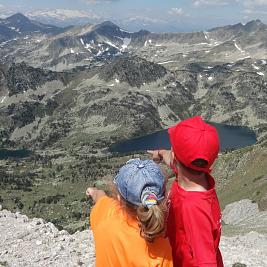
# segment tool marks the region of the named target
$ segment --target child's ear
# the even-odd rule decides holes
[[[171,160],[173,164],[175,159],[175,155],[172,149],[171,151]]]

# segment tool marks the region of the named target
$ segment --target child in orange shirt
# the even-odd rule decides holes
[[[146,160],[134,159],[127,162],[119,171],[117,175],[114,179],[114,183],[117,190],[117,196],[115,199],[109,197],[102,191],[95,188],[88,188],[86,194],[92,197],[96,203],[91,212],[90,221],[95,241],[96,257],[96,267],[173,267],[172,261],[171,250],[168,240],[164,238],[166,205],[164,200],[165,188],[165,179],[159,167],[151,160]]]

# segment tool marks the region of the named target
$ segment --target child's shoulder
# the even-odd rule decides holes
[[[114,199],[107,196],[102,196],[98,201],[93,207],[91,211],[90,218],[91,225],[97,224],[95,223],[101,221],[102,221],[112,217],[115,216],[119,208],[119,204],[117,200]]]

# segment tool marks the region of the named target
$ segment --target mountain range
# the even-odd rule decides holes
[[[0,24],[2,28],[0,34],[2,42],[0,56],[1,54],[1,63],[20,62],[24,61],[35,67],[42,67],[57,71],[62,70],[71,69],[76,66],[89,65],[96,61],[108,59],[126,52],[133,53],[153,62],[160,64],[175,64],[180,66],[186,62],[230,62],[247,58],[261,59],[266,57],[267,45],[266,34],[267,26],[258,20],[252,21],[244,25],[240,23],[239,24],[216,28],[205,32],[183,33],[162,33],[164,34],[153,33],[143,30],[136,32],[128,32],[120,28],[112,22],[107,21],[96,25],[88,24],[81,26],[72,26],[65,28],[60,28],[44,24],[38,23],[27,18],[21,14],[16,14],[12,16],[2,20]]]
[[[54,26],[40,23],[36,21],[31,20],[25,16],[19,13],[18,13],[4,19],[0,19],[0,41],[2,42],[12,40],[12,38],[18,38],[23,36],[24,37],[30,34],[30,35],[36,33],[51,34],[57,34],[63,31],[61,28]]]
[[[79,143],[82,147],[104,147],[116,140],[144,134],[165,128],[184,118],[200,114],[207,120],[235,125],[248,126],[254,129],[259,139],[263,138],[266,133],[267,57],[267,39],[266,34],[267,26],[257,19],[244,25],[239,24],[212,29],[206,32],[184,33],[167,33],[157,34],[142,30],[138,32],[128,32],[108,21],[95,25],[73,26],[61,28],[35,22],[19,13],[0,21],[4,30],[0,30],[3,40],[0,44],[1,65],[0,70],[0,110],[1,134],[4,138],[2,144],[29,145],[38,148],[57,144],[61,147]],[[97,139],[101,144],[95,145]]]
[[[0,206],[13,211],[21,211],[29,216],[40,217],[52,222],[58,227],[72,232],[86,228],[85,220],[90,204],[84,196],[85,187],[92,186],[107,189],[108,182],[122,164],[134,156],[148,157],[147,154],[122,155],[107,153],[107,149],[112,143],[164,129],[188,117],[200,115],[207,121],[239,126],[247,126],[255,131],[258,141],[256,145],[220,154],[214,168],[219,198],[223,209],[227,204],[246,198],[258,203],[260,210],[266,210],[267,206],[266,168],[267,98],[267,26],[257,19],[244,25],[240,23],[216,28],[204,32],[180,33],[154,33],[140,29],[136,32],[125,31],[111,21],[79,26],[60,27],[42,23],[28,18],[21,14],[16,14],[0,21],[0,149],[14,150],[24,148],[30,150],[27,157],[20,159],[8,158],[0,161]],[[242,222],[239,226],[223,225],[227,232],[243,230]],[[249,228],[253,230],[255,220],[263,215],[252,213]],[[232,241],[234,247],[236,240]],[[244,210],[250,210],[250,206]]]

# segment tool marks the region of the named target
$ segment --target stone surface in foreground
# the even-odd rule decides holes
[[[27,216],[3,210],[4,211],[0,211],[0,231],[1,235],[0,242],[0,265],[15,267],[16,266],[39,266],[53,267],[68,266],[93,266],[94,259],[93,240],[92,233],[88,230],[82,232],[78,232],[73,235],[68,234],[66,231],[60,231],[51,223],[47,223],[40,219],[28,219]]]
[[[12,267],[21,266],[28,267],[51,267],[61,267],[70,266],[68,267],[82,266],[93,267],[95,259],[92,233],[88,230],[70,235],[65,231],[60,231],[51,223],[47,223],[40,219],[28,219],[27,216],[4,210],[0,212],[0,231],[1,235],[0,242],[0,265]],[[230,237],[222,237],[221,244],[221,249],[224,259],[225,267],[231,267],[234,263],[239,262],[245,264],[249,267],[263,267],[267,266],[267,236],[255,232],[251,232],[247,234]]]
[[[222,237],[221,239],[220,246],[223,257],[225,267],[232,267],[233,264],[238,262],[241,263],[246,264],[247,267],[267,267],[267,236],[260,234],[256,232],[251,232],[244,235],[239,235],[231,237]]]

